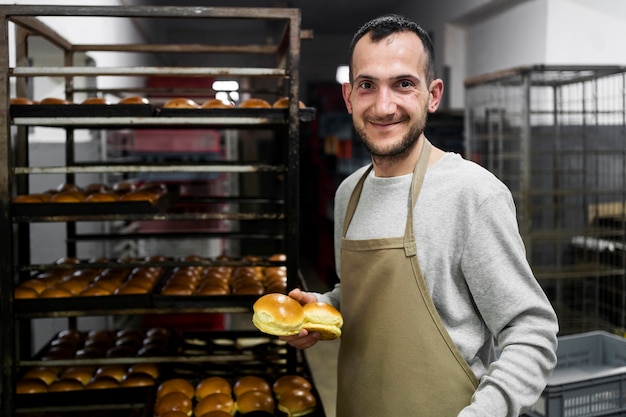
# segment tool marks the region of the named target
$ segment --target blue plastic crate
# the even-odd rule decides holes
[[[557,352],[557,365],[542,395],[531,411],[526,414],[532,417],[574,417],[613,416],[626,417],[626,339],[604,331],[595,331],[560,337]]]

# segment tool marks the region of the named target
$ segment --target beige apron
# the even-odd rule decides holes
[[[348,205],[344,227],[341,251],[341,307],[344,323],[339,355],[337,417],[452,417],[469,404],[478,382],[475,376],[448,334],[437,312],[419,267],[413,230],[413,211],[428,164],[431,147],[426,138],[414,172],[410,195],[411,199],[404,237],[364,240],[349,240],[345,238],[348,227],[356,208],[364,182],[371,168],[363,176],[355,188]]]

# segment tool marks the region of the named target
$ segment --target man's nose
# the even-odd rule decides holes
[[[397,111],[397,106],[394,95],[391,89],[385,87],[379,89],[376,98],[375,107],[376,113],[380,116],[384,116],[393,114]]]

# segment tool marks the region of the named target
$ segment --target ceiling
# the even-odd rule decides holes
[[[129,4],[138,4],[158,6],[232,7],[280,7],[297,8],[301,10],[302,21],[301,25],[302,29],[313,30],[314,36],[345,34],[352,35],[361,24],[370,19],[379,15],[387,13],[396,9],[401,5],[408,2],[408,0],[361,0],[357,1],[337,0],[125,0]]]

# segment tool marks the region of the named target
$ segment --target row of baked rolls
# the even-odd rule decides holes
[[[276,409],[288,416],[302,416],[312,413],[316,407],[316,397],[311,393],[312,385],[308,379],[299,375],[290,374],[276,378],[272,384],[260,376],[252,375],[246,375],[239,378],[232,384],[225,378],[218,376],[213,376],[203,379],[195,385],[183,378],[172,378],[161,383],[157,388],[154,412],[154,417],[175,417],[177,412],[187,416],[206,417],[232,416],[237,413],[244,415],[254,412],[265,412],[272,416]]]
[[[115,332],[103,330],[92,331],[85,335],[74,330],[69,330],[59,333],[43,350],[40,356],[42,360],[91,359],[129,357],[151,357],[167,355],[171,351],[172,340],[171,333],[166,329],[158,327],[144,331],[136,329],[122,329]]]
[[[77,104],[72,101],[54,97],[47,97],[41,100],[32,100],[25,97],[14,97],[10,99],[10,105],[60,105]],[[132,105],[141,104],[146,105],[151,103],[147,98],[139,96],[130,96],[121,99],[116,103],[123,105]],[[102,97],[89,97],[80,102],[80,104],[89,105],[108,105],[113,103]]]
[[[14,290],[14,298],[19,299],[76,297],[81,296],[95,296],[145,294],[152,291],[161,278],[164,270],[161,266],[126,267],[123,262],[116,262],[116,266],[109,268],[78,268],[72,266],[72,260],[76,264],[80,264],[79,260],[65,259],[67,260],[57,260],[65,267],[41,272],[19,284]],[[148,258],[149,261],[157,262],[166,259],[157,255]],[[105,258],[88,261],[88,263],[105,263],[111,261]]]
[[[267,267],[248,265],[239,267],[223,266],[186,266],[174,268],[171,274],[165,281],[161,290],[162,295],[181,295],[185,296],[196,295],[208,296],[213,295],[259,295],[276,292],[286,293],[287,284],[287,270],[284,265]],[[259,256],[249,255],[241,259],[250,263],[260,262],[264,259]],[[276,254],[269,257],[268,261],[286,261],[285,254]],[[183,259],[187,261],[201,260],[201,257],[190,255]],[[219,257],[215,260],[227,261],[231,259],[226,257]]]
[[[69,183],[60,184],[57,188],[41,193],[21,194],[12,198],[13,203],[76,203],[87,202],[91,203],[106,202],[116,202],[147,201],[151,203],[155,203],[167,193],[167,188],[164,184],[158,183],[148,183],[137,185],[136,183],[123,181],[110,186],[102,183],[91,183],[84,187]]]
[[[289,105],[289,99],[286,97],[282,97],[271,103],[265,99],[257,98],[249,98],[236,105],[232,102],[227,102],[217,99],[210,99],[201,104],[194,100],[189,98],[180,97],[168,100],[164,103],[163,108],[170,109],[212,109],[220,108],[224,109],[237,108],[259,108],[263,109],[280,108],[287,108]],[[301,101],[299,101],[299,108],[305,108],[305,104]]]

